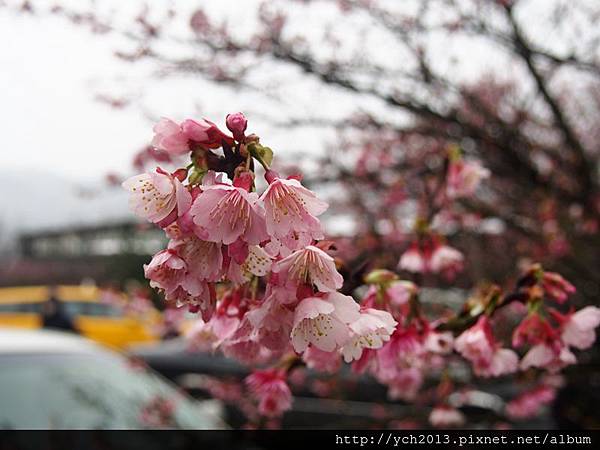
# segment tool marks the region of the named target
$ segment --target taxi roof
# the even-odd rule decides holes
[[[5,303],[42,302],[48,300],[51,289],[55,289],[55,294],[61,301],[85,301],[94,302],[99,301],[100,290],[94,285],[61,285],[53,287],[45,286],[28,286],[6,287],[0,288],[0,303]]]

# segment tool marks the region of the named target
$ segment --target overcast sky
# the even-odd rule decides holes
[[[183,119],[186,115],[199,109],[208,117],[218,122],[221,114],[257,103],[256,94],[248,93],[235,98],[229,89],[209,86],[201,79],[167,79],[164,83],[156,82],[148,89],[149,69],[146,65],[122,63],[113,56],[113,51],[128,48],[125,40],[113,34],[98,36],[91,33],[84,27],[76,27],[61,18],[47,14],[31,15],[0,7],[0,68],[0,115],[3,147],[0,151],[0,168],[20,169],[39,168],[76,179],[85,179],[111,171],[124,172],[128,169],[132,153],[151,138],[151,123],[135,108],[116,111],[93,99],[97,93],[123,89],[129,95],[145,95],[144,101],[153,114],[168,115]],[[336,33],[351,46],[351,37],[372,40],[373,56],[380,54],[382,62],[392,59],[385,35],[374,33],[371,26],[362,31],[360,21],[352,26],[352,34],[345,29],[337,30],[338,21],[333,20],[339,13],[334,4],[325,4],[319,10],[307,9],[310,14],[295,23],[310,24],[317,45],[324,28],[319,23],[334,23],[330,33]],[[247,13],[252,0],[245,0],[246,11],[232,0],[197,2],[175,2],[181,22],[178,26],[179,33],[190,33],[187,22],[195,4],[201,5],[212,17],[227,16],[230,23],[236,23],[236,30],[252,29],[254,15]],[[482,67],[502,64],[501,57],[489,58],[489,46],[460,42],[452,48],[445,40],[434,48],[433,61],[452,61],[452,52],[462,52],[460,72],[466,77],[475,76]],[[284,95],[290,101],[282,107],[306,115],[302,108],[314,109],[310,94],[314,94],[315,87],[305,83]],[[126,23],[139,8],[140,0],[121,1],[103,0],[96,4],[108,11],[114,7]],[[340,102],[341,97],[330,89],[319,95],[319,112],[332,114],[336,111],[349,112]],[[285,88],[287,74],[274,82],[273,90]],[[401,2],[404,8],[410,8],[413,0]],[[52,1],[40,1],[34,3],[51,5]],[[447,71],[457,72],[456,68],[448,67]],[[89,3],[72,1],[79,6]],[[464,57],[467,46],[469,58]],[[272,136],[279,143],[278,135]]]
[[[280,95],[280,101],[258,92],[234,90],[196,77],[172,76],[159,80],[152,76],[157,67],[151,63],[127,64],[115,58],[114,51],[128,49],[129,42],[116,34],[94,35],[87,29],[50,14],[31,15],[0,7],[0,115],[2,146],[0,150],[0,189],[11,189],[14,194],[0,198],[0,221],[13,227],[36,226],[53,223],[57,226],[69,220],[95,220],[107,210],[127,215],[125,203],[119,198],[112,199],[114,206],[99,207],[86,198],[78,198],[69,203],[64,200],[69,192],[79,193],[63,185],[52,192],[52,185],[63,179],[71,180],[80,187],[93,184],[110,172],[130,174],[133,153],[152,138],[152,120],[162,115],[179,120],[200,115],[222,124],[226,113],[238,111],[250,112],[250,131],[261,135],[266,143],[275,149],[277,158],[285,158],[285,152],[330,151],[337,142],[333,133],[303,129],[283,129],[272,126],[261,114],[277,117],[282,112],[301,117],[341,118],[360,107],[382,116],[382,103],[319,85],[314,79],[297,77],[297,68],[275,70],[266,62],[251,75],[262,79],[269,94]],[[381,64],[406,62],[397,48],[389,46],[384,31],[361,20],[340,16],[333,2],[325,2],[317,8],[294,9],[298,16],[291,26],[291,32],[304,32],[319,51],[327,51],[320,43],[325,32],[331,33],[344,44],[353,45],[356,40],[368,42],[369,54]],[[504,58],[502,52],[490,53],[489,43],[459,40],[451,43],[439,35],[429,40],[431,59],[442,73],[472,81],[484,71],[499,76],[513,76],[518,68]],[[179,22],[174,23],[178,36],[190,37],[189,17],[196,5],[201,5],[212,18],[228,19],[240,34],[254,28],[255,18],[250,5],[260,0],[244,0],[242,9],[239,0],[207,0],[200,2],[182,0],[175,2]],[[560,0],[530,0],[520,12],[520,20],[541,37],[540,44],[549,44],[553,38],[542,25],[547,6]],[[100,0],[95,3],[102,12],[116,10],[115,19],[118,27],[128,26],[144,0]],[[117,111],[94,99],[102,93],[133,96],[134,106]],[[45,179],[46,195],[33,198],[39,190],[22,188],[23,183],[31,183],[29,177]],[[81,0],[60,0],[76,7],[87,8],[89,2]],[[403,8],[418,4],[418,0],[404,0],[393,4]],[[34,4],[52,5],[54,0],[37,0]],[[574,29],[579,33],[584,28],[577,23]],[[89,208],[88,214],[77,214],[83,208]],[[156,8],[169,2],[151,3]],[[21,0],[3,0],[19,5]],[[182,48],[173,47],[173,55]],[[59,208],[68,203],[68,209]]]
[[[99,102],[94,101],[94,88],[103,78],[116,76],[120,68],[111,51],[115,43],[113,38],[98,39],[84,30],[69,25],[54,17],[33,18],[0,10],[0,40],[3,44],[0,53],[0,120],[2,124],[2,148],[0,152],[0,167],[15,169],[42,169],[65,175],[71,178],[85,178],[128,165],[133,150],[139,146],[148,135],[148,126],[143,118],[128,111],[116,111]]]
[[[0,119],[2,123],[2,149],[0,153],[0,170],[20,173],[26,170],[37,169],[82,181],[100,178],[108,172],[126,173],[131,170],[131,160],[133,153],[152,138],[152,121],[148,116],[164,115],[179,120],[201,111],[202,115],[222,125],[225,113],[245,109],[259,101],[259,93],[248,92],[236,97],[225,87],[216,86],[198,78],[170,77],[162,81],[149,76],[156,68],[153,64],[126,64],[114,57],[114,51],[128,49],[128,41],[114,34],[94,35],[84,27],[77,27],[58,17],[45,14],[31,15],[0,8],[0,42],[5,43],[0,50]],[[136,105],[119,111],[94,99],[100,93],[118,94],[123,93],[137,100]],[[208,2],[210,14],[217,16],[227,10],[227,15],[234,20],[236,15],[242,13],[238,8],[227,7],[227,1]],[[272,135],[258,115],[252,123],[254,131],[262,131],[271,138],[270,144],[284,143],[283,136]],[[178,2],[178,10],[183,22],[189,20],[190,3]],[[340,102],[333,99],[328,106],[339,110]],[[115,3],[111,0],[103,0],[99,5]],[[179,28],[189,33],[186,23]],[[327,105],[321,105],[321,112],[326,111]],[[296,92],[297,96],[306,97],[303,92]],[[263,97],[261,106],[268,107]],[[142,1],[131,1],[128,6]]]

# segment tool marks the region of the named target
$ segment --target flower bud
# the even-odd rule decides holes
[[[244,133],[247,127],[247,120],[241,111],[237,113],[229,114],[226,117],[226,125],[228,129],[232,132],[235,139],[239,141],[244,140]]]
[[[398,276],[394,273],[388,270],[382,269],[376,269],[367,274],[364,279],[367,284],[381,284],[396,280],[398,279]]]

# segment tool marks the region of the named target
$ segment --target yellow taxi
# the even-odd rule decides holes
[[[0,327],[15,327],[33,329],[40,328],[42,324],[42,313],[43,303],[47,301],[52,293],[56,299],[62,302],[64,309],[73,320],[75,325],[82,335],[112,348],[122,349],[131,344],[144,343],[156,341],[157,337],[153,331],[153,324],[147,320],[125,315],[121,308],[102,302],[100,298],[101,291],[96,286],[90,285],[69,286],[64,285],[51,288],[47,286],[10,287],[0,288]]]

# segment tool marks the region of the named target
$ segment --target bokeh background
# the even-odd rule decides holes
[[[475,198],[462,202],[456,215],[434,219],[449,241],[468,256],[464,272],[454,281],[429,276],[417,281],[430,289],[432,301],[459,305],[482,281],[510,285],[529,262],[538,261],[566,276],[578,289],[574,305],[597,304],[600,293],[600,27],[600,6],[596,1],[538,0],[386,0],[166,1],[0,1],[0,121],[3,130],[0,163],[0,286],[92,285],[146,295],[161,310],[160,299],[144,292],[142,264],[165,243],[160,233],[139,223],[129,212],[119,181],[158,162],[168,168],[178,164],[148,147],[153,123],[163,116],[179,120],[203,116],[222,125],[227,112],[243,111],[249,119],[249,129],[275,150],[276,164],[285,172],[303,171],[306,183],[332,204],[324,223],[345,262],[346,291],[351,293],[371,267],[395,268],[399,255],[406,249],[418,206],[415,201],[439,171],[449,146],[459,146],[467,156],[480,160],[493,174]],[[597,407],[600,379],[598,347],[579,355],[580,365],[567,372],[567,381],[550,410],[528,425],[594,428],[600,426]],[[315,417],[298,413],[297,423],[312,424]],[[186,371],[161,367],[173,380]]]

